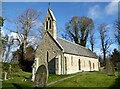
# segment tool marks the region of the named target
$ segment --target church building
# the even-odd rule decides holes
[[[51,74],[63,75],[64,74],[70,74],[78,72],[87,71],[99,71],[99,61],[97,56],[90,50],[89,49],[74,43],[67,40],[65,40],[61,38],[57,37],[56,20],[56,19],[51,9],[49,7],[47,13],[45,20],[44,21],[44,26],[43,39],[42,39],[36,52],[36,56],[35,61],[32,67],[33,67],[33,71],[32,73],[34,76],[36,72],[40,65],[46,65],[46,66],[48,69],[48,73]]]

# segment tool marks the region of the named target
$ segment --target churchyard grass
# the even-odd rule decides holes
[[[48,78],[48,83],[56,81],[70,76],[77,74],[77,73],[73,74],[63,75],[60,75],[50,74]]]
[[[118,74],[116,71],[116,76],[107,76],[106,73],[100,72],[84,72],[80,73],[80,75],[69,79],[68,79],[61,82],[58,82],[52,85],[48,86],[49,87],[114,87],[119,86],[120,88],[120,78],[118,78]],[[116,81],[118,83],[116,86]]]
[[[11,75],[10,79],[3,81],[2,84],[3,89],[6,88],[16,89],[19,88],[20,89],[21,88],[26,89],[24,88],[28,89],[28,86],[30,88],[31,87],[32,88],[33,87],[33,83],[31,81],[25,80],[25,79],[30,77],[31,73],[27,72],[19,72],[15,73],[11,74]]]
[[[52,85],[46,87],[106,87],[119,86],[119,83],[117,84],[116,82],[118,81],[119,82],[120,80],[117,75],[118,74],[116,71],[116,76],[107,76],[106,73],[102,72],[82,72],[80,73],[76,73],[80,75],[77,76],[69,79],[63,80],[65,81],[58,82]],[[5,88],[9,88],[8,87],[12,89],[20,88],[21,89],[21,88],[26,89],[24,88],[28,89],[29,86],[29,89],[33,89],[33,85],[34,83],[30,81],[26,80],[28,81],[23,80],[26,78],[24,77],[29,78],[31,75],[31,73],[27,72],[15,72],[17,73],[13,73],[10,78],[11,79],[9,79],[5,81],[3,81],[3,85],[2,83],[3,89]],[[62,79],[76,74],[64,75],[51,75],[53,74],[49,75],[48,82],[48,83],[56,81],[60,79]]]
[[[8,78],[11,78],[2,82],[2,87],[5,88],[12,88],[10,89],[23,88],[23,89],[26,88],[26,89],[29,88],[27,87],[32,88],[34,83],[27,80],[25,82],[25,78],[29,78],[31,75],[32,74],[28,72],[24,72],[23,71],[19,72],[13,73],[9,76],[12,76]],[[73,75],[75,74],[65,75],[60,76],[62,75],[58,75],[50,74],[48,78],[48,83],[53,82],[60,79]]]

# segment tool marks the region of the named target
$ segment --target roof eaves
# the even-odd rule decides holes
[[[93,58],[99,59],[97,58],[99,57],[95,56],[94,57],[82,55],[73,53],[65,52],[63,53],[70,54],[80,56]]]

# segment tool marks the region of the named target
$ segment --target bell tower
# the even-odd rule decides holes
[[[52,38],[56,39],[56,19],[51,9],[49,7],[47,13],[44,23],[44,35],[47,31],[54,37]]]

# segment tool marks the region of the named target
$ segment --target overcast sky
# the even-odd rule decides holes
[[[51,8],[57,20],[57,26],[58,36],[61,36],[61,33],[64,32],[65,27],[65,23],[69,21],[74,16],[86,16],[93,19],[95,25],[95,29],[94,29],[96,37],[96,43],[98,43],[94,46],[96,46],[95,52],[97,52],[97,54],[100,54],[100,40],[98,40],[99,36],[97,29],[98,25],[102,23],[106,23],[110,29],[109,32],[109,36],[111,39],[114,38],[113,34],[114,30],[113,25],[116,19],[117,21],[118,17],[118,3],[116,2],[73,2],[75,3],[67,2],[51,2],[50,4],[50,8]],[[24,2],[3,2],[3,12],[2,10],[3,17],[8,19],[7,21],[6,19],[3,29],[5,34],[12,34],[4,28],[5,27],[10,27],[11,29],[15,29],[11,26],[14,25],[11,23],[18,15],[22,13],[28,8],[32,8],[41,12],[41,15],[38,21],[38,23],[39,23],[43,22],[46,15],[46,14],[48,7],[48,3],[46,2],[30,2],[32,3]],[[117,47],[115,42],[111,47],[111,50],[115,49],[113,48],[117,48]],[[87,46],[90,47],[88,42]]]

